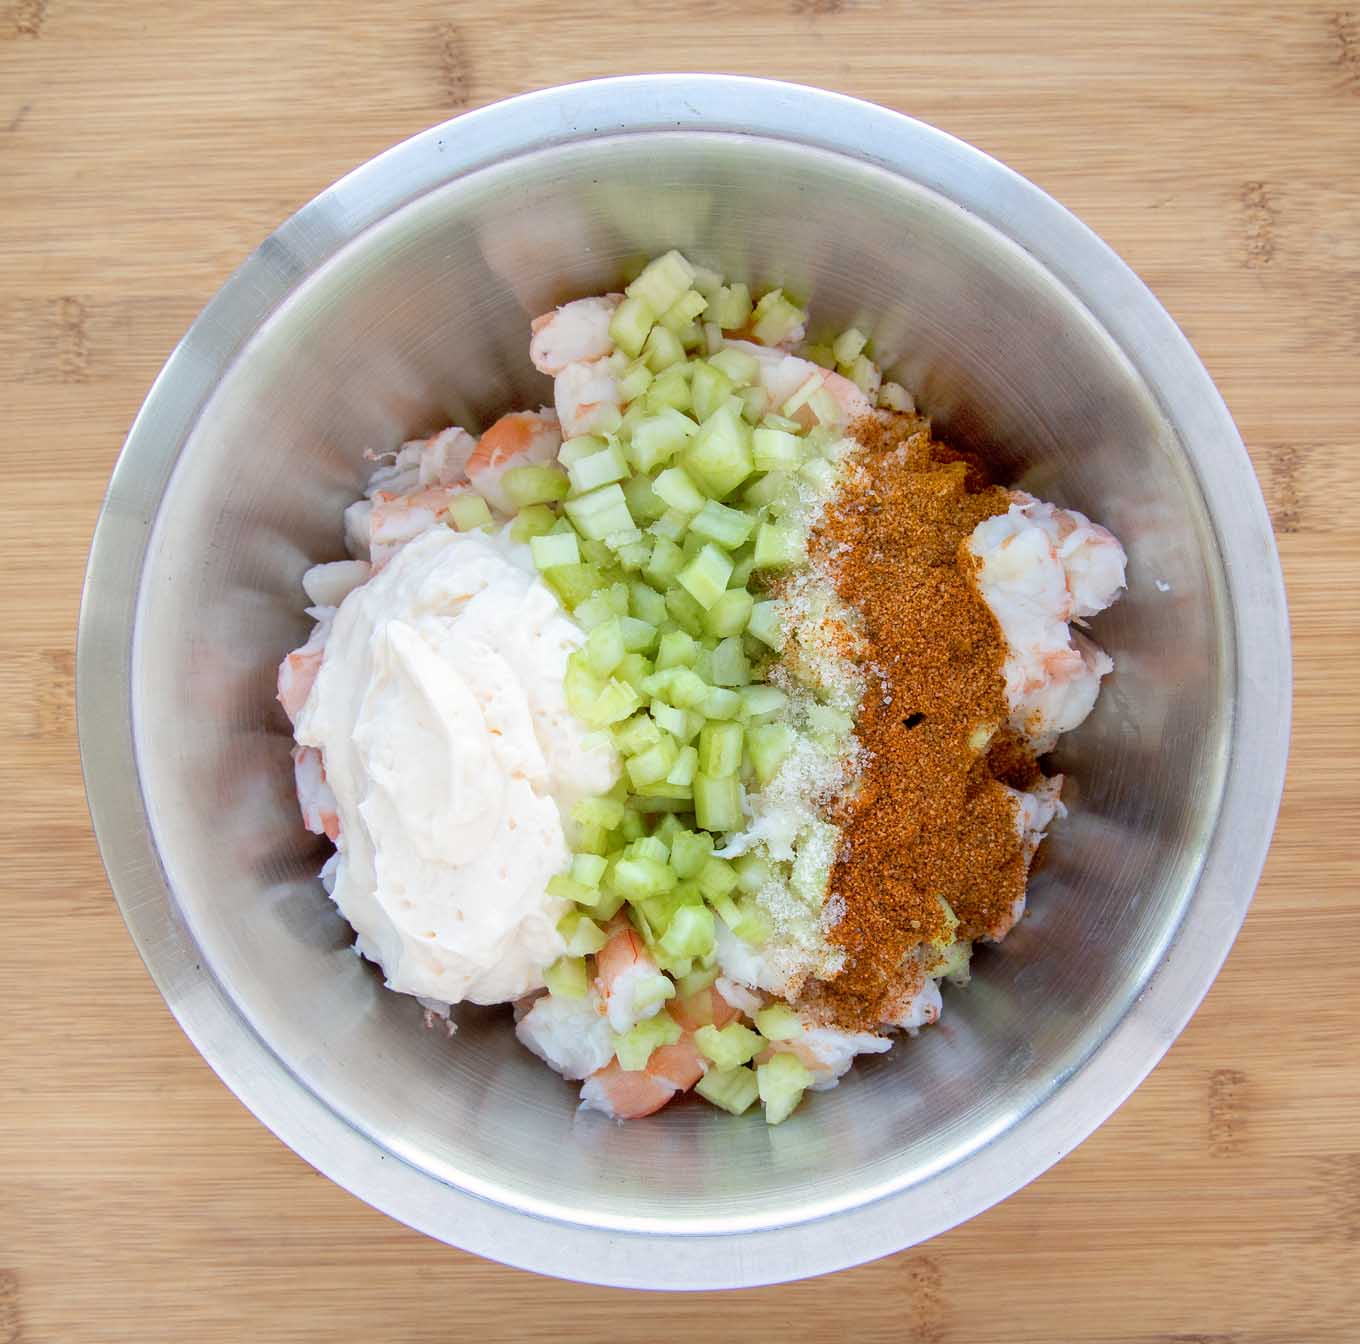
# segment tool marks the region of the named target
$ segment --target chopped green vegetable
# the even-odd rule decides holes
[[[667,1013],[658,1013],[639,1023],[626,1033],[613,1035],[612,1040],[620,1067],[627,1071],[639,1071],[644,1069],[656,1048],[676,1043],[681,1037],[681,1028]]]
[[[742,1115],[756,1101],[758,1094],[758,1084],[755,1072],[747,1066],[728,1070],[710,1070],[696,1083],[695,1091],[712,1104],[735,1115]]]
[[[478,494],[466,493],[454,497],[448,508],[448,520],[458,532],[467,532],[475,530],[490,531],[494,525],[490,508],[484,499]]]
[[[544,970],[544,981],[550,993],[559,997],[575,999],[584,998],[588,991],[588,980],[586,964],[582,956],[567,956],[558,959]]]
[[[767,1040],[775,1042],[783,1042],[795,1039],[803,1035],[805,1028],[793,1009],[783,1003],[771,1003],[757,1012],[755,1016],[756,1027]]]
[[[781,1052],[756,1068],[758,1092],[765,1109],[765,1117],[769,1125],[778,1125],[793,1112],[813,1076],[797,1057],[789,1053]]]

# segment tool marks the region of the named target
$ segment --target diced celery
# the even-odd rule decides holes
[[[973,944],[967,940],[958,940],[946,948],[940,961],[932,968],[931,973],[937,977],[950,979],[954,983],[966,983],[969,978],[969,965]]]
[[[598,890],[594,887],[578,882],[575,878],[565,874],[556,874],[547,881],[546,890],[548,894],[563,899],[586,905],[592,905],[598,897]],[[593,858],[598,856],[577,854],[576,858]]]
[[[632,458],[639,471],[649,472],[669,461],[692,438],[699,432],[699,424],[687,415],[672,407],[666,406],[640,420],[633,429],[630,448]]]
[[[689,382],[684,367],[677,365],[667,369],[655,378],[644,397],[645,409],[648,413],[656,414],[668,408],[684,413],[691,409],[691,399]]]
[[[735,868],[728,861],[711,856],[705,862],[696,879],[703,897],[713,903],[731,895],[738,885],[739,880]]]
[[[783,1003],[771,1003],[757,1012],[754,1019],[757,1029],[768,1041],[783,1042],[795,1039],[803,1035],[805,1027],[791,1007]]]
[[[825,458],[817,457],[803,463],[799,470],[799,475],[810,484],[819,495],[830,494],[835,485],[837,474],[835,466]]]
[[[687,533],[690,515],[676,508],[668,508],[662,516],[649,526],[649,531],[653,536],[678,544]]]
[[[648,476],[639,473],[630,475],[622,487],[630,513],[639,526],[649,524],[662,516],[666,511],[666,505],[655,494],[652,488],[652,483]]]
[[[641,356],[653,373],[658,374],[685,360],[685,350],[681,340],[675,333],[659,325],[652,328]],[[656,382],[649,391],[649,395],[656,390]]]
[[[787,417],[792,417],[810,401],[814,394],[822,388],[826,376],[819,372],[808,376],[780,407],[781,414]]]
[[[765,1042],[759,1034],[740,1024],[734,1022],[721,1029],[711,1025],[699,1027],[694,1034],[695,1043],[703,1054],[712,1061],[718,1070],[730,1070],[745,1064],[764,1048]]]
[[[740,391],[741,413],[744,420],[752,426],[759,424],[770,408],[770,396],[764,388],[759,386],[747,386]]]
[[[614,741],[620,751],[630,755],[637,755],[662,740],[663,730],[648,713],[638,713],[614,729]]]
[[[667,816],[655,826],[653,835],[667,846],[668,853],[671,842],[676,834],[685,829],[682,823],[673,816]]]
[[[577,494],[584,494],[601,486],[625,479],[629,474],[629,467],[620,449],[615,444],[608,444],[605,449],[577,460],[568,468],[571,488]]]
[[[669,852],[666,842],[658,835],[643,835],[631,842],[627,849],[627,857],[647,858],[664,865],[669,862]]]
[[[720,778],[736,774],[740,767],[742,758],[743,732],[739,724],[728,722],[708,723],[701,731],[699,739],[699,768],[706,775],[713,778]]]
[[[762,523],[757,529],[755,542],[754,565],[756,569],[784,568],[801,562],[805,555],[804,539],[798,529],[788,524],[778,524]]]
[[[708,300],[696,290],[690,289],[680,295],[658,319],[661,323],[678,335],[687,330],[697,317],[703,313],[708,306]]]
[[[603,540],[594,540],[581,537],[581,543],[580,548],[583,561],[594,566],[599,570],[607,572],[612,566],[614,562],[614,555]],[[566,526],[573,527],[569,521]]]
[[[684,906],[676,911],[660,941],[661,948],[671,957],[703,957],[713,950],[715,925],[712,911],[702,906]]]
[[[834,369],[836,361],[835,353],[832,347],[821,344],[806,344],[800,352],[802,357],[826,369]]]
[[[755,1072],[747,1066],[726,1070],[713,1069],[706,1072],[695,1085],[696,1093],[715,1106],[737,1116],[744,1114],[756,1100],[758,1095],[758,1084]]]
[[[753,458],[756,469],[764,471],[795,468],[802,462],[804,455],[804,445],[798,436],[785,430],[760,426],[753,431],[752,441]]]
[[[707,500],[691,522],[692,532],[729,551],[740,547],[751,533],[754,523],[748,515],[712,500]]]
[[[626,1071],[639,1071],[645,1068],[653,1052],[660,1047],[673,1044],[681,1038],[681,1027],[665,1012],[654,1015],[639,1023],[626,1033],[613,1035],[612,1041],[620,1067]]]
[[[873,398],[878,394],[882,381],[882,375],[877,365],[865,355],[859,355],[845,373],[868,397]]]
[[[711,608],[726,590],[727,583],[732,571],[732,562],[722,551],[710,544],[705,544],[693,560],[678,573],[677,581],[705,611]]]
[[[641,352],[656,319],[657,310],[642,297],[631,294],[619,304],[612,317],[609,326],[609,334],[616,346],[631,358],[636,359]]]
[[[647,563],[643,571],[649,581],[664,587],[672,583],[684,563],[684,552],[672,541],[664,537],[656,537]]]
[[[629,614],[658,627],[668,620],[663,596],[643,581],[634,579],[628,584],[629,602]]]
[[[729,590],[738,590],[747,588],[754,569],[754,542],[750,541],[733,553],[733,571],[728,584]]]
[[[749,289],[745,284],[738,283],[720,288],[711,309],[711,314],[725,331],[738,330],[746,326],[752,314],[752,306]]]
[[[753,719],[777,713],[783,709],[787,702],[787,697],[783,691],[775,686],[759,684],[743,687],[740,693],[742,702],[742,713],[744,718]]]
[[[671,842],[671,867],[681,879],[696,878],[713,852],[713,837],[705,832],[695,832],[686,830],[677,833]]]
[[[674,739],[667,734],[661,741],[637,755],[628,758],[625,767],[628,777],[634,788],[640,789],[665,780],[678,755],[678,748]]]
[[[704,347],[705,353],[710,356],[719,352],[723,349],[724,339],[721,326],[716,322],[710,320],[703,323]]]
[[[650,715],[659,728],[670,734],[678,740],[683,740],[689,731],[691,711],[671,706],[658,699],[651,702]]]
[[[622,489],[616,482],[602,486],[567,502],[562,506],[578,532],[585,537],[595,540],[602,540],[611,533],[633,528],[634,521],[629,511]]]
[[[590,630],[585,646],[588,663],[593,674],[602,679],[610,676],[618,666],[627,651],[624,640],[621,618],[613,617]]]
[[[733,382],[718,369],[705,361],[695,361],[691,367],[691,395],[694,414],[699,421],[705,420],[724,403],[733,390]]]
[[[845,409],[824,385],[813,392],[808,401],[808,407],[820,425],[836,428],[843,426],[846,418]]]
[[[550,993],[558,997],[576,999],[585,998],[588,988],[588,980],[586,964],[583,957],[578,955],[561,957],[544,970],[544,981]]]
[[[714,779],[699,771],[695,777],[693,784],[696,822],[702,829],[718,832],[737,830],[743,823],[740,781],[735,775]]]
[[[751,680],[751,669],[740,638],[730,637],[721,640],[713,652],[712,658],[711,681],[719,687],[738,687],[748,685]]]
[[[614,834],[596,826],[582,826],[579,830],[575,847],[578,851],[598,855],[607,855],[614,846]]]
[[[563,533],[534,536],[530,540],[531,553],[536,568],[542,571],[565,565],[575,566],[580,564],[580,553],[576,535]]]
[[[720,969],[716,964],[705,968],[699,967],[676,982],[677,994],[680,999],[688,999],[710,986],[720,973]]]
[[[649,653],[656,647],[658,636],[657,625],[631,616],[619,617],[625,652],[632,653]]]
[[[592,727],[604,727],[627,718],[637,707],[640,702],[640,696],[631,686],[617,678],[613,678],[604,687],[595,703],[583,717]]]
[[[808,707],[809,730],[814,739],[826,749],[834,751],[840,748],[853,730],[853,720],[847,715],[831,706],[815,704]]]
[[[640,275],[625,288],[626,296],[641,299],[654,313],[664,313],[690,286],[695,277],[695,268],[678,250],[672,250],[649,262]]]
[[[581,800],[573,807],[571,815],[573,820],[582,825],[593,825],[608,830],[616,829],[624,819],[625,809],[622,803],[611,798],[603,797],[592,797]]]
[[[535,504],[521,509],[511,525],[510,534],[513,541],[526,545],[533,537],[547,535],[556,524],[557,518],[554,512],[545,505]]]
[[[614,865],[611,882],[614,888],[630,901],[643,899],[662,894],[674,888],[677,879],[673,869],[649,859],[620,859]]]
[[[813,909],[820,909],[824,900],[839,834],[835,827],[823,822],[817,821],[811,823],[800,838],[789,878],[789,889]]]
[[[719,638],[739,635],[746,629],[754,606],[754,599],[747,590],[729,588],[718,599],[705,615],[705,630],[710,635]]]
[[[665,632],[660,638],[656,660],[657,670],[674,667],[692,667],[698,647],[695,639],[679,629]]]
[[[601,451],[608,446],[608,440],[594,435],[580,435],[564,441],[558,452],[558,460],[563,466],[568,468],[580,459]]]
[[[507,470],[501,481],[508,497],[517,509],[564,499],[568,489],[568,481],[560,470],[545,466],[520,466]]]
[[[708,268],[701,266],[695,266],[691,286],[711,302],[715,299],[724,282],[720,274]]]
[[[605,872],[606,862],[602,857],[589,854],[578,854],[573,857],[570,875],[573,880],[588,888],[597,888]]]
[[[732,402],[727,401],[705,420],[698,433],[686,447],[683,460],[686,469],[712,497],[720,499],[735,490],[755,469],[750,446],[751,431]]]
[[[711,367],[725,376],[733,387],[742,387],[756,383],[759,375],[759,363],[755,357],[744,351],[728,347],[711,356],[708,362]]]
[[[852,327],[845,330],[834,342],[833,349],[836,362],[842,365],[851,365],[863,352],[867,344],[867,337],[856,328]]]
[[[626,587],[619,582],[598,590],[589,598],[577,606],[573,614],[578,624],[588,630],[611,618],[626,615],[628,610],[628,592]]]
[[[566,944],[566,955],[570,957],[581,957],[595,953],[605,945],[607,937],[597,924],[579,911],[569,911],[559,922],[557,927]]]
[[[880,386],[878,394],[878,404],[890,410],[909,413],[915,410],[914,400],[911,395],[901,384],[891,381],[887,381]]]
[[[780,1052],[756,1068],[758,1092],[765,1109],[765,1117],[768,1125],[780,1124],[794,1110],[813,1076],[797,1057],[787,1052]]]
[[[740,695],[736,690],[715,686],[708,689],[698,708],[705,718],[711,720],[736,720],[742,715],[742,703]]]
[[[669,507],[687,514],[697,514],[707,501],[684,468],[677,466],[668,468],[660,472],[653,484],[653,490]]]
[[[707,683],[690,668],[679,667],[668,670],[669,682],[665,696],[669,702],[681,708],[692,709],[704,701],[710,689]],[[671,595],[667,594],[668,606]]]
[[[690,744],[681,747],[671,768],[667,773],[666,782],[673,785],[692,788],[694,777],[697,771],[698,755],[697,750]],[[677,711],[683,714],[687,711]]]
[[[653,374],[642,361],[638,360],[630,365],[616,380],[620,398],[625,403],[632,402],[646,391],[653,379]]]
[[[802,434],[802,427],[798,421],[773,413],[765,415],[761,423],[762,427],[781,430],[797,435]]]
[[[490,530],[493,525],[492,515],[489,506],[481,496],[473,493],[467,493],[455,496],[448,508],[448,521],[458,532],[468,532],[474,530]]]
[[[753,312],[752,333],[754,340],[760,344],[772,346],[797,338],[798,332],[805,322],[806,314],[787,299],[780,288],[764,294]]]

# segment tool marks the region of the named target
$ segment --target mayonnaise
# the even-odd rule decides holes
[[[592,740],[564,704],[563,677],[568,656],[585,638],[534,572],[527,551],[507,538],[436,527],[409,542],[372,579],[345,598],[335,617],[319,673],[296,724],[297,742],[321,749],[341,825],[333,899],[359,935],[358,950],[382,966],[391,989],[446,1002],[504,1003],[543,986],[543,969],[565,951],[555,925],[568,906],[545,891],[548,880],[571,860],[563,822],[576,800],[609,790],[618,775],[618,760],[609,744]]]

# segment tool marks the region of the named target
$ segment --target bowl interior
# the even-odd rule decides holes
[[[1052,1093],[1110,1032],[1145,983],[1185,910],[1220,801],[1232,700],[1231,637],[1218,555],[1196,482],[1169,424],[1133,367],[1068,289],[1001,232],[919,184],[842,155],[761,137],[674,131],[622,135],[516,157],[423,194],[360,235],[272,314],[230,369],[184,447],[157,519],[140,587],[133,666],[134,728],[142,788],[166,875],[206,965],[263,1041],[307,1088],[386,1151],[450,1183],[517,1208],[607,1228],[707,1232],[788,1225],[916,1184],[988,1143]],[[276,662],[307,633],[298,578],[309,564],[342,556],[340,514],[372,466],[364,456],[453,421],[478,429],[504,410],[548,400],[550,385],[527,364],[527,320],[555,302],[616,287],[643,258],[669,247],[754,285],[782,284],[813,303],[814,327],[861,326],[945,437],[989,452],[1002,476],[1110,525],[1130,551],[1130,591],[1093,629],[1118,664],[1090,721],[1061,745],[1071,816],[1055,828],[1031,885],[1030,913],[1003,947],[980,952],[970,988],[947,992],[942,1024],[857,1070],[778,1129],[687,1103],[628,1127],[575,1111],[576,1093],[515,1043],[506,1010],[462,1009],[455,1039],[422,1029],[418,1005],[384,990],[314,877],[325,852],[301,828],[293,801],[288,724],[273,699]]]

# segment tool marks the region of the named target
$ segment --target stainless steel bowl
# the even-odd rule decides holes
[[[1035,187],[957,139],[877,107],[807,88],[716,75],[613,79],[526,95],[459,118],[390,150],[323,193],[267,240],[213,300],[167,363],[127,439],[94,540],[80,627],[78,718],[91,807],[112,884],[140,951],[178,1020],[226,1084],[299,1155],[372,1204],[432,1236],[508,1263],[577,1279],[653,1288],[744,1286],[834,1270],[928,1238],[1016,1191],[1083,1139],[1121,1103],[1182,1029],[1225,957],[1259,876],[1283,780],[1289,708],[1288,634],[1279,568],[1261,496],[1231,418],[1188,343],[1150,293],[1098,238]],[[1063,746],[1073,814],[1054,831],[1026,920],[1001,949],[979,955],[971,989],[948,994],[942,1025],[871,1061],[778,1129],[685,1105],[624,1128],[575,1110],[575,1092],[517,1046],[503,1012],[463,1011],[456,1040],[421,1030],[414,1001],[385,992],[314,879],[321,855],[296,819],[285,721],[273,700],[275,663],[305,633],[298,579],[306,565],[341,555],[340,512],[366,474],[365,452],[453,421],[473,426],[549,394],[526,360],[527,318],[556,302],[617,285],[628,263],[673,245],[732,275],[808,294],[821,323],[861,325],[946,436],[991,452],[1005,476],[1109,524],[1130,549],[1130,592],[1095,629],[1119,665],[1091,720]]]

